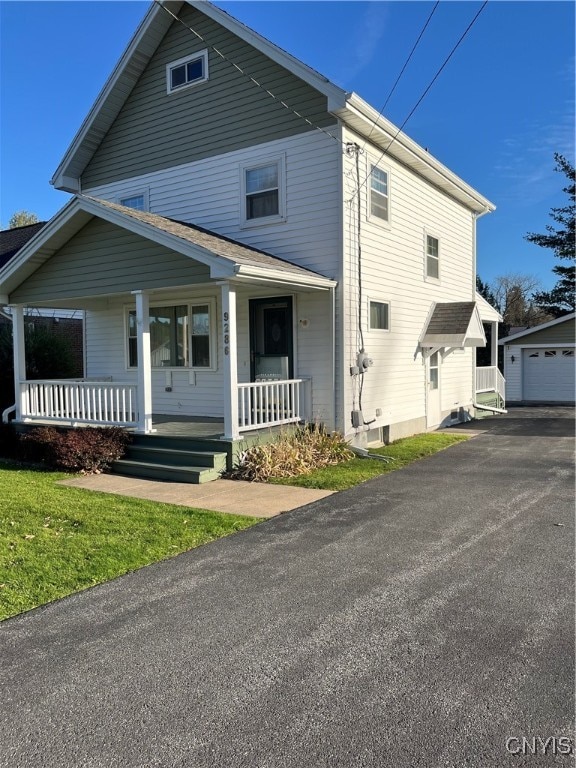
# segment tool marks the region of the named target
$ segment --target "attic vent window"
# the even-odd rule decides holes
[[[207,81],[208,77],[208,57],[207,50],[178,60],[167,65],[166,69],[167,83],[167,92],[172,93],[181,89]]]

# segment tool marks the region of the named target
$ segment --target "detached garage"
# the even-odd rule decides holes
[[[511,403],[560,403],[571,404],[575,402],[575,367],[576,359],[575,354],[576,312],[569,315],[522,331],[501,340],[500,344],[504,346],[504,374],[506,381],[506,402]]]

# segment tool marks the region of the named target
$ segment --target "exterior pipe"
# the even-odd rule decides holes
[[[481,410],[486,410],[494,413],[505,414],[509,412],[505,409],[503,409],[482,404],[479,404],[474,401],[473,404],[474,408]]]
[[[2,414],[2,423],[7,424],[9,423],[9,418],[11,413],[15,413],[16,411],[16,404],[13,405],[5,409]]]

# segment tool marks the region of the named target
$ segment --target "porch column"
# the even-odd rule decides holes
[[[152,397],[151,374],[151,355],[149,321],[149,298],[147,292],[139,290],[134,292],[136,303],[137,337],[138,379],[138,391],[137,395],[138,407],[138,431],[144,433],[152,432]]]
[[[498,321],[491,321],[491,367],[498,367]]]
[[[11,305],[12,318],[13,340],[14,382],[16,411],[15,416],[17,421],[22,420],[27,414],[25,393],[22,384],[26,379],[25,342],[24,315],[24,308],[20,305]]]
[[[238,427],[238,401],[237,346],[236,297],[236,287],[227,282],[221,284],[223,349],[223,368],[224,378],[223,382],[224,418],[224,438],[231,439],[239,439],[240,435]]]

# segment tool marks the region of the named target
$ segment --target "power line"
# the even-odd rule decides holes
[[[180,18],[169,9],[164,6],[160,0],[153,0],[156,4],[194,35],[217,55],[223,60],[232,66],[239,72],[278,103],[300,119],[304,121],[311,127],[323,133],[328,136],[341,146],[346,146],[340,139],[316,124],[289,105],[283,100],[268,89],[242,68],[214,46],[209,43],[201,34],[188,25]]]
[[[363,150],[370,138],[378,120],[382,115],[399,82],[423,36],[436,10],[440,3],[440,0],[437,0],[422,29],[416,41],[413,46],[411,51],[403,66],[382,107],[379,112],[377,117],[373,122],[372,126],[368,135],[363,144],[362,148]]]
[[[468,26],[454,46],[412,109],[381,154],[377,161],[373,166],[373,169],[377,167],[407,123],[430,90],[435,82],[450,60],[488,3],[488,0],[484,0],[482,5]],[[363,182],[357,188],[355,195],[359,195],[360,191],[365,185],[372,172],[366,175]]]

